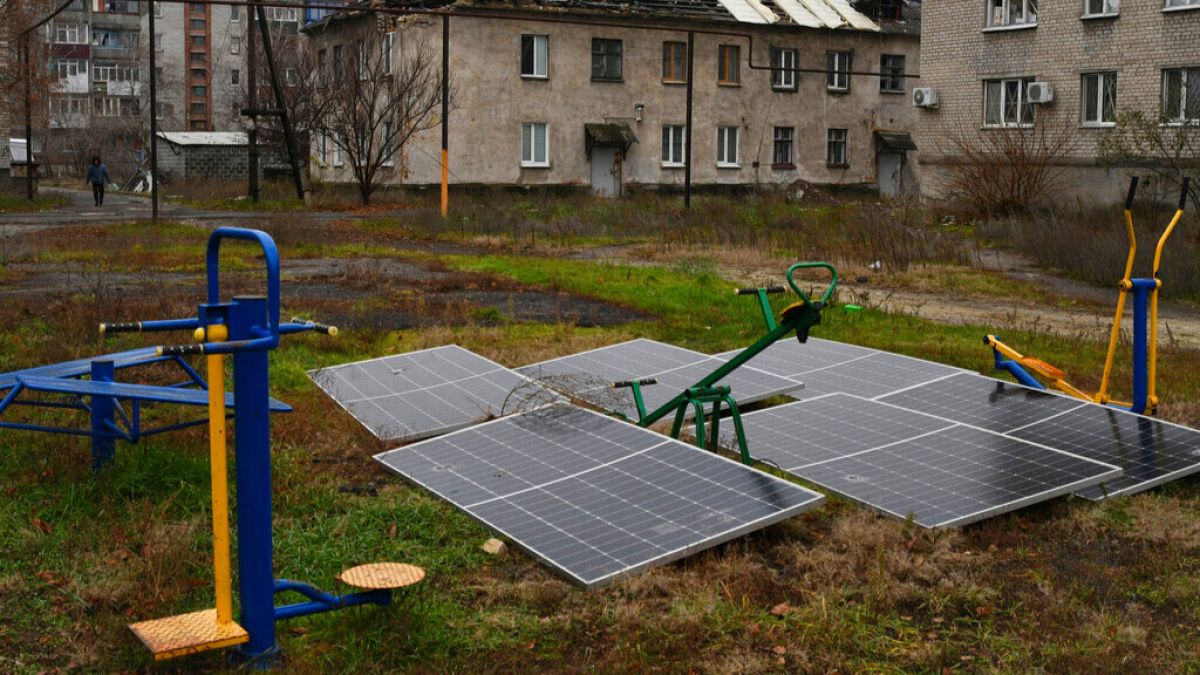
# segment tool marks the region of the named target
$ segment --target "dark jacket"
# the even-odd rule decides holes
[[[107,184],[113,182],[109,174],[106,165],[102,163],[98,165],[91,163],[88,167],[86,180],[94,184]]]

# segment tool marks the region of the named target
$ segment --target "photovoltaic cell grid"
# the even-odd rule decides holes
[[[773,461],[786,471],[872,507],[902,518],[912,516],[915,522],[926,527],[960,526],[1095,485],[1121,475],[1117,467],[960,423],[845,394],[835,394],[746,414],[742,417],[754,457]]]
[[[561,392],[634,419],[638,417],[632,393],[627,389],[613,390],[611,382],[654,377],[659,383],[642,387],[644,403],[648,412],[654,411],[722,365],[723,359],[652,340],[638,339],[631,341],[521,367],[517,371]],[[741,405],[792,392],[803,387],[802,382],[744,365],[716,384],[730,386],[733,398]]]
[[[885,402],[964,422],[1117,466],[1124,470],[1124,475],[1101,486],[1081,490],[1079,495],[1095,501],[1110,496],[1136,493],[1175,479],[1200,471],[1200,431],[1060,395],[1047,393],[973,374],[962,374],[939,382],[935,385],[905,391],[880,399]]]
[[[381,440],[414,440],[455,430],[501,415],[546,404],[559,398],[523,376],[458,346],[451,345],[309,371],[309,375],[315,383]]]
[[[906,388],[941,379],[965,371],[961,369],[907,356],[811,337],[804,345],[795,340],[780,340],[749,362],[757,367],[804,383],[804,399],[834,393],[845,393],[870,398],[881,396]],[[716,355],[725,361],[737,354],[740,349]]]
[[[580,585],[590,588],[691,554],[818,506],[823,496],[725,458],[604,415],[565,404],[556,404],[541,410],[515,415],[377,455],[379,462],[458,507]]]

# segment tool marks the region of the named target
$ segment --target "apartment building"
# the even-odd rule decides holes
[[[1120,113],[1137,110],[1166,126],[1200,124],[1200,0],[957,0],[927,0],[923,3],[922,88],[917,140],[922,149],[922,193],[934,197],[943,196],[948,177],[963,157],[950,140],[966,138],[985,146],[990,135],[1051,129],[1053,134],[1071,133],[1070,151],[1054,158],[1054,164],[1063,171],[1062,198],[1115,201],[1124,196],[1127,172],[1101,166],[1097,146],[1104,135],[1113,133]]]
[[[917,152],[909,134],[916,118],[909,98],[919,66],[919,6],[887,0],[851,4],[842,0],[692,0],[688,2],[563,0],[552,2],[426,2],[402,5],[449,10],[450,75],[455,95],[449,119],[449,169],[454,183],[494,185],[575,185],[607,196],[638,188],[678,188],[684,184],[688,79],[693,90],[691,174],[694,185],[787,185],[801,179],[817,183],[877,184],[893,195],[916,186]],[[334,72],[353,73],[359,22],[374,21],[393,35],[385,42],[397,64],[415,50],[442,53],[441,17],[411,16],[397,20],[361,15],[331,16],[308,27],[309,48],[334,61]],[[440,127],[414,137],[386,179],[394,184],[433,184],[440,181]],[[335,144],[319,137],[313,145],[314,172],[324,181],[350,181],[350,171]],[[694,32],[693,73],[687,70],[688,31]]]
[[[245,7],[194,2],[184,3],[140,3],[135,0],[77,0],[45,27],[49,67],[58,77],[49,94],[46,126],[55,131],[47,141],[47,157],[52,168],[70,170],[90,153],[137,157],[149,138],[149,51],[154,49],[157,104],[155,112],[160,131],[203,131],[243,129],[247,74],[246,56],[251,24]],[[280,78],[296,80],[294,56],[305,8],[300,3],[295,7],[266,7],[268,23],[275,42]],[[154,36],[150,36],[150,11],[154,11]]]

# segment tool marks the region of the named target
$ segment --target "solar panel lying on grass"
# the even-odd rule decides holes
[[[619,412],[632,420],[638,417],[632,394],[628,389],[613,390],[611,382],[654,377],[659,383],[642,387],[646,411],[653,411],[722,365],[723,359],[652,340],[638,339],[626,342],[521,367],[517,371],[563,393],[573,396],[602,408]],[[797,390],[804,386],[800,381],[770,373],[747,364],[730,374],[716,384],[730,386],[734,400],[743,405]]]
[[[756,366],[785,377],[804,381],[804,398],[833,393],[846,393],[870,398],[880,396],[965,371],[961,369],[903,355],[812,337],[804,345],[795,340],[780,340],[753,360]],[[732,358],[740,349],[716,355],[722,359]]]
[[[459,429],[501,415],[542,406],[559,398],[525,377],[456,345],[451,345],[309,371],[312,380],[377,437],[383,440],[415,440]]]
[[[1008,433],[1015,437],[1039,443],[1122,468],[1125,475],[1100,487],[1081,490],[1080,496],[1096,500],[1109,496],[1136,493],[1193,473],[1200,472],[1200,431],[1130,413],[973,374],[962,374],[936,383],[885,397],[882,401]]]
[[[783,470],[900,518],[911,516],[920,525],[931,528],[963,525],[1096,485],[1121,475],[1120,468],[976,427],[845,394],[834,394],[742,415],[753,456],[777,463]]]
[[[824,500],[821,495],[725,458],[607,416],[563,403],[519,414],[386,452],[375,457],[386,466],[458,507],[580,585],[590,588],[694,553],[813,508]]]

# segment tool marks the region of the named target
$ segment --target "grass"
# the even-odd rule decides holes
[[[0,213],[23,213],[47,211],[67,205],[69,200],[65,196],[55,195],[38,195],[33,202],[23,197],[11,196],[0,196]]]
[[[285,255],[352,257],[369,251],[435,266],[453,273],[451,287],[499,280],[504,288],[558,291],[642,311],[646,319],[602,328],[514,321],[494,308],[471,306],[407,330],[346,330],[340,337],[294,336],[272,355],[273,393],[298,411],[272,420],[276,574],[334,588],[333,575],[351,564],[386,559],[417,563],[430,571],[427,583],[400,595],[394,608],[361,608],[286,622],[278,630],[287,672],[697,671],[702,672],[1096,671],[1187,672],[1200,668],[1200,590],[1195,583],[1200,535],[1200,489],[1190,480],[1142,495],[1096,504],[1064,498],[956,531],[928,532],[836,499],[811,513],[595,593],[576,590],[520,552],[492,558],[479,550],[489,534],[476,522],[376,466],[369,456],[384,448],[312,385],[304,373],[308,368],[453,342],[513,366],[641,335],[711,352],[745,345],[761,331],[754,300],[733,296],[727,270],[704,241],[684,245],[668,264],[627,264],[559,258],[511,240],[480,250],[404,245],[411,232],[375,225],[339,225],[318,231],[274,225]],[[0,672],[143,670],[151,662],[124,624],[210,606],[207,448],[203,431],[190,430],[119,448],[117,464],[97,476],[89,472],[87,443],[79,439],[4,431],[0,438],[0,582],[6,617],[0,624]],[[0,371],[95,353],[94,321],[190,315],[199,298],[169,286],[122,294],[97,276],[81,293],[15,297],[1,306]],[[205,234],[200,228],[127,226],[51,232],[26,245],[35,260],[111,260],[113,269],[195,269]],[[991,358],[978,339],[991,326],[949,326],[869,309],[857,313],[829,312],[814,334],[986,371]],[[1193,350],[1167,348],[1161,370],[1165,416],[1195,424],[1200,418],[1200,359]],[[1044,331],[1005,330],[1012,344],[1094,379],[1104,358],[1102,345]],[[285,296],[286,311],[312,316],[350,304],[349,291],[364,292],[363,311],[379,311],[399,302],[387,279],[361,269],[332,301]],[[950,285],[985,297],[999,280],[913,269],[930,291]],[[167,666],[194,671],[223,671],[229,666],[220,654],[203,654]],[[225,252],[252,277],[261,263],[249,248]],[[104,348],[132,348],[157,336],[126,335]]]

